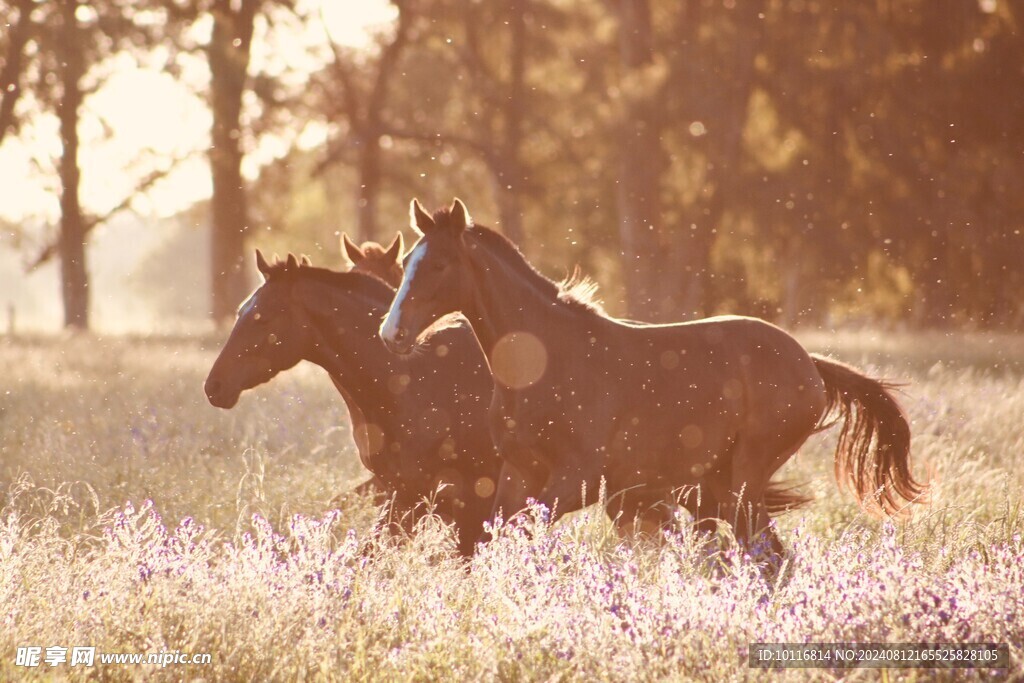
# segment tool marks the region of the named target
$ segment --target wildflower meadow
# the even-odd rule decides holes
[[[0,470],[0,680],[711,680],[1016,680],[1024,676],[1024,344],[1018,336],[857,333],[801,335],[808,346],[905,383],[899,397],[912,422],[914,467],[931,485],[928,499],[903,518],[882,521],[861,510],[831,475],[835,434],[815,436],[782,472],[816,497],[812,504],[778,519],[787,559],[777,572],[744,554],[723,530],[715,539],[695,534],[685,522],[659,538],[622,538],[597,505],[552,524],[540,506],[494,526],[494,537],[468,564],[456,554],[453,533],[436,517],[421,518],[412,534],[389,532],[388,512],[350,490],[367,477],[354,453],[345,406],[322,371],[304,365],[245,395],[232,412],[209,406],[200,386],[219,345],[215,338],[125,338],[7,339],[0,342],[2,456]],[[769,671],[747,667],[748,650],[754,642],[1007,643],[1009,669],[809,669]],[[82,646],[104,653],[209,654],[206,663],[46,663],[47,648]],[[44,657],[33,667],[18,662],[19,648],[41,647]]]

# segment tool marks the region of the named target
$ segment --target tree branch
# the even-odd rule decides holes
[[[87,218],[83,225],[83,238],[88,236],[96,228],[106,223],[117,215],[130,208],[133,201],[140,195],[150,190],[153,186],[173,172],[180,164],[191,158],[194,154],[189,154],[174,158],[166,168],[156,170],[144,177],[136,187],[118,204],[103,214]],[[55,238],[26,266],[26,272],[31,273],[49,261],[57,254],[59,247],[59,238]]]
[[[496,150],[491,146],[483,143],[476,139],[457,134],[441,132],[435,133],[427,133],[415,130],[404,129],[384,124],[381,129],[382,134],[397,139],[427,142],[443,145],[448,144],[468,148],[480,155],[489,167],[496,167]]]
[[[333,58],[331,67],[341,85],[341,108],[345,113],[352,128],[358,128],[360,124],[360,114],[353,79],[346,64],[340,48],[328,33],[322,8],[320,14],[321,21],[324,26],[324,32],[327,37],[327,42]],[[330,93],[326,94],[330,99]]]
[[[368,95],[364,98],[357,92],[354,79],[337,44],[328,35],[328,44],[333,56],[332,68],[341,85],[341,108],[345,114],[351,131],[366,145],[377,144],[380,136],[386,134],[382,120],[391,82],[402,52],[408,43],[413,19],[413,15],[408,4],[396,0],[395,4],[399,11],[394,37],[382,47],[373,84]],[[345,145],[332,142],[323,160],[319,162],[313,172],[314,177],[321,175],[326,169],[338,162],[345,149]],[[361,112],[358,103],[360,99],[366,99],[365,109]],[[321,10],[321,22],[324,17]]]
[[[368,100],[367,111],[367,122],[371,128],[376,127],[379,123],[387,97],[390,83],[396,66],[398,65],[401,53],[408,42],[413,17],[410,9],[401,3],[395,3],[399,11],[394,38],[382,50],[379,61],[376,78]]]

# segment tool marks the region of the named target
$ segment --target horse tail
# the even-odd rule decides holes
[[[849,486],[862,504],[872,501],[877,493],[877,506],[884,514],[891,515],[900,512],[907,502],[918,502],[928,487],[914,479],[910,469],[910,428],[904,413],[891,393],[896,385],[869,377],[845,364],[812,354],[812,358],[825,384],[827,403],[820,427],[824,429],[842,420],[835,460],[835,475],[841,486]]]
[[[801,493],[795,486],[786,482],[770,481],[764,491],[762,501],[765,509],[769,515],[773,516],[797,509],[813,501],[813,496]]]

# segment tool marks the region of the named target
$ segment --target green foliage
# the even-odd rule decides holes
[[[439,205],[457,194],[467,201],[479,220],[502,227],[511,196],[522,220],[524,251],[554,276],[577,260],[601,277],[611,311],[623,313],[620,257],[623,237],[618,136],[639,101],[658,130],[659,147],[648,161],[659,168],[662,212],[653,220],[662,252],[645,266],[668,285],[679,318],[690,277],[703,281],[703,312],[772,310],[788,324],[836,315],[921,324],[1020,325],[1022,313],[1014,293],[1024,282],[1024,240],[1018,218],[1023,207],[1010,179],[1020,174],[1021,99],[1006,94],[1021,91],[1021,44],[1013,32],[1024,17],[1013,3],[953,3],[884,0],[837,7],[810,2],[707,3],[637,2],[651,11],[653,60],[641,72],[623,72],[617,34],[620,18],[614,3],[536,0],[516,4],[447,0],[416,5],[397,3],[415,27],[402,54],[384,119],[382,159],[386,170],[380,211],[388,223],[403,224],[406,199],[416,195]],[[518,11],[524,14],[527,46],[523,96],[510,100],[513,31]],[[347,54],[346,65],[365,79],[377,68],[373,52]],[[354,141],[343,114],[329,119],[335,146]],[[512,114],[523,128],[511,148],[503,147]],[[340,215],[355,215],[348,199],[334,200]],[[328,67],[317,78],[328,88],[337,78]],[[340,162],[357,172],[355,156],[341,154]],[[333,111],[320,99],[310,111]]]
[[[395,25],[381,29],[367,48],[315,46],[326,63],[306,77],[272,58],[266,73],[254,74],[239,135],[247,152],[264,131],[298,141],[309,123],[327,130],[323,147],[296,147],[264,169],[251,196],[250,243],[335,258],[338,231],[385,241],[407,224],[406,208],[412,196],[436,206],[460,195],[480,222],[504,229],[545,272],[560,277],[577,261],[601,280],[610,311],[624,314],[629,240],[653,232],[643,266],[666,302],[655,312],[667,319],[723,311],[772,314],[787,324],[819,322],[827,317],[896,321],[923,326],[1019,327],[1024,321],[1018,292],[1024,285],[1024,207],[1015,182],[1024,172],[1020,150],[1024,135],[1023,43],[1017,36],[1024,14],[1019,3],[999,1],[876,0],[843,4],[781,0],[729,2],[515,0],[499,4],[469,0],[399,1]],[[107,0],[81,6],[86,90],[97,84],[122,52],[142,60],[152,46],[175,67],[184,52],[201,49],[193,24],[218,3]],[[60,59],[56,3],[36,3],[20,83],[26,94],[13,123],[56,101]],[[266,55],[290,35],[317,29],[317,13],[269,2],[255,38]],[[632,129],[653,129],[643,142],[643,169],[655,215],[633,217],[623,194]],[[627,65],[623,30],[630,20],[649,34],[637,39],[650,58]],[[14,23],[22,3],[8,3],[0,17]],[[0,52],[14,44],[15,31],[0,37]]]

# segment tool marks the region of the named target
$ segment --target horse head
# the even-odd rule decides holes
[[[358,246],[343,232],[342,239],[342,249],[352,267],[351,272],[361,272],[376,276],[393,288],[399,287],[403,276],[402,259],[402,254],[404,246],[402,234],[398,233],[387,248],[375,242],[369,241]]]
[[[298,272],[311,266],[309,259],[304,256],[300,260],[290,253],[286,260],[268,263],[261,252],[256,250],[256,264],[265,282],[239,307],[235,324],[205,383],[205,392],[211,404],[228,410],[236,404],[242,392],[268,381],[280,372],[289,369],[302,360],[310,342],[311,330],[307,314],[301,306],[297,306],[291,289]]]
[[[404,259],[404,274],[402,282],[380,331],[384,343],[391,351],[403,355],[411,353],[419,336],[439,319],[463,308],[464,284],[468,282],[471,265],[465,253],[463,234],[473,223],[462,200],[455,199],[450,208],[439,210],[430,216],[415,198],[411,204],[411,227],[422,237]]]

